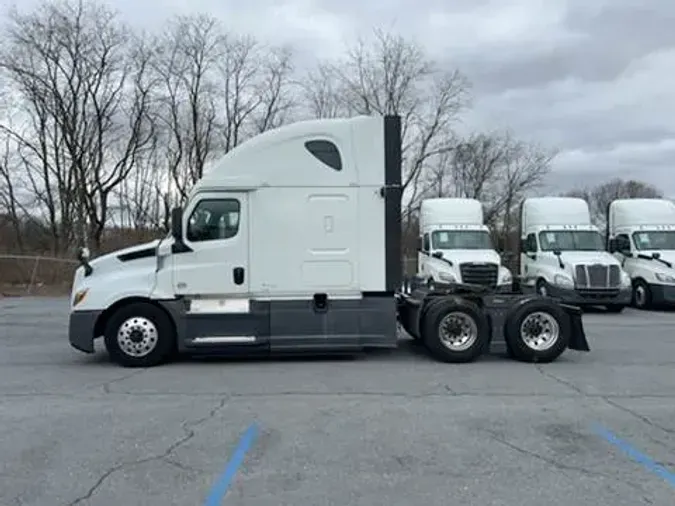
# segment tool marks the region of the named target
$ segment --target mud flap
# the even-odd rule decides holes
[[[559,303],[560,307],[564,309],[570,318],[571,330],[572,330],[568,348],[573,350],[582,351],[590,351],[590,347],[587,341],[583,325],[582,316],[583,313],[580,307]]]

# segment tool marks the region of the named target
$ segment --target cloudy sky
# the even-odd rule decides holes
[[[270,42],[291,42],[304,55],[327,57],[338,55],[350,39],[377,26],[396,30],[422,43],[433,57],[464,72],[474,82],[474,109],[465,117],[465,129],[511,128],[520,137],[561,149],[550,184],[558,188],[594,184],[613,176],[638,178],[657,185],[670,196],[675,196],[675,3],[671,0],[377,0],[362,2],[341,0],[107,0],[136,26],[154,29],[171,14],[201,11],[216,15],[234,30],[250,33]]]

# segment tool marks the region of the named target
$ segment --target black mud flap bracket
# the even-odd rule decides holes
[[[583,312],[580,307],[562,303],[559,302],[560,307],[564,309],[570,318],[571,330],[571,334],[568,347],[570,349],[578,351],[590,351],[590,347],[586,337],[583,325],[582,316]]]

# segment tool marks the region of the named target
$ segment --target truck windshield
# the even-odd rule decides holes
[[[633,233],[633,240],[637,250],[675,250],[675,231],[641,231]]]
[[[453,231],[436,231],[432,233],[432,244],[433,248],[442,250],[459,249],[492,250],[493,247],[490,235],[487,231],[479,230],[461,230]]]
[[[595,231],[547,231],[539,233],[540,246],[542,251],[601,251],[605,249],[601,235]]]

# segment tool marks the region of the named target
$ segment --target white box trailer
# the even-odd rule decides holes
[[[346,119],[328,119],[297,122],[260,134],[229,152],[194,186],[183,207],[172,210],[172,233],[162,239],[90,259],[83,249],[72,287],[69,333],[70,345],[86,354],[95,352],[94,340],[102,337],[112,360],[124,366],[152,366],[167,361],[178,352],[194,354],[351,353],[374,347],[391,348],[398,345],[398,321],[415,338],[420,339],[435,358],[452,363],[473,360],[499,342],[519,360],[552,361],[568,348],[588,351],[579,309],[536,297],[517,294],[494,296],[487,287],[481,293],[458,286],[442,291],[419,290],[401,294],[401,119],[397,116],[363,116]]]
[[[630,277],[632,282],[633,304],[638,308],[647,309],[655,305],[675,305],[675,203],[666,199],[639,198],[641,199],[617,199],[610,203],[607,212],[607,242],[608,250],[613,253]]]
[[[423,200],[420,207],[418,257],[418,277],[431,288],[439,285],[460,283],[487,286],[498,291],[511,292],[513,279],[510,270],[501,264],[501,258],[493,245],[489,229],[484,223],[483,205],[479,200],[465,198],[433,198]]]
[[[605,306],[609,311],[620,312],[631,302],[631,289],[630,278],[623,270],[619,261],[606,251],[603,239],[598,229],[592,224],[588,205],[584,199],[563,197],[526,198],[521,205],[521,223],[520,272],[521,286],[526,289],[534,290],[541,295],[549,295],[579,306]]]

